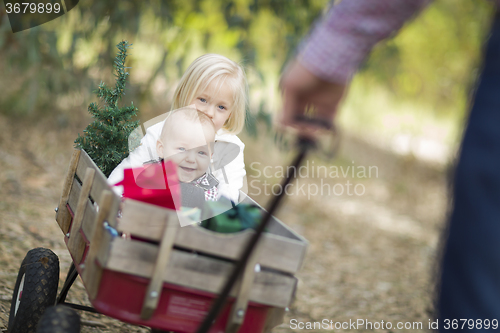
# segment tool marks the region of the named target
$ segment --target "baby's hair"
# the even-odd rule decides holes
[[[232,134],[238,134],[243,129],[246,115],[247,98],[248,86],[244,70],[239,64],[221,55],[215,54],[205,54],[192,62],[182,77],[178,86],[174,94],[172,109],[176,109],[187,106],[191,103],[198,93],[202,92],[214,81],[218,91],[224,83],[228,84],[233,94],[233,105],[231,113],[229,117],[223,126],[223,128]]]
[[[215,135],[215,127],[213,123],[209,117],[204,113],[193,108],[189,107],[184,107],[179,109],[173,110],[168,113],[163,126],[161,133],[160,138],[164,138],[167,135],[174,118],[178,117],[182,117],[181,119],[189,121],[194,123],[199,122],[203,126],[207,125],[213,130]]]

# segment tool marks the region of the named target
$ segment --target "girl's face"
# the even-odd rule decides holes
[[[233,105],[233,98],[232,91],[226,82],[218,90],[217,87],[216,80],[213,80],[207,87],[205,90],[199,93],[195,97],[190,104],[194,106],[198,110],[206,114],[213,122],[215,126],[215,130],[217,131],[222,128],[232,111]]]

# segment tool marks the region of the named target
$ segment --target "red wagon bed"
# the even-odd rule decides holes
[[[75,150],[70,164],[56,218],[63,233],[75,267],[70,273],[57,302],[64,304],[67,291],[79,273],[94,309],[98,312],[130,323],[147,326],[160,330],[180,332],[194,332],[206,314],[254,230],[247,230],[233,234],[219,234],[194,225],[180,227],[176,211],[128,199],[122,203],[121,218],[117,219],[121,199],[111,190],[104,176],[84,151]],[[268,331],[282,322],[284,310],[293,301],[297,279],[293,276],[300,269],[308,242],[274,217],[246,267],[241,279],[232,291],[230,301],[209,332],[230,332],[253,333]],[[243,202],[256,204],[250,197],[245,197]],[[131,236],[126,239],[119,236],[124,233]]]

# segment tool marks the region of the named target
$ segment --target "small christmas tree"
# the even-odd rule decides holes
[[[127,51],[131,45],[126,41],[122,41],[116,46],[119,50],[115,59],[114,65],[116,80],[116,84],[114,89],[108,88],[102,81],[95,92],[100,99],[104,99],[105,106],[101,107],[96,103],[91,103],[88,108],[89,112],[95,120],[84,130],[83,136],[78,135],[78,137],[75,141],[75,148],[84,149],[104,174],[107,178],[112,171],[138,144],[137,138],[131,141],[135,143],[129,148],[129,137],[133,130],[138,126],[139,122],[130,120],[137,115],[138,110],[131,102],[131,106],[119,108],[118,103],[119,99],[123,96],[127,78],[130,75],[125,70],[124,64],[127,56]]]

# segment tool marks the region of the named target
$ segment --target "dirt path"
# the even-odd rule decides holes
[[[310,244],[304,266],[298,276],[300,280],[296,300],[287,314],[285,323],[273,331],[278,332],[303,331],[294,328],[293,323],[321,321],[345,322],[361,319],[373,322],[412,322],[422,323],[422,329],[370,329],[365,327],[341,330],[302,330],[309,332],[344,331],[410,332],[425,331],[432,312],[432,268],[435,261],[438,236],[444,220],[446,203],[445,176],[440,172],[371,148],[358,140],[349,139],[344,142],[343,164],[376,165],[379,171],[378,177],[367,179],[351,179],[353,183],[364,184],[365,195],[317,195],[311,200],[301,193],[289,196],[278,217],[309,240]],[[61,281],[65,277],[70,261],[61,233],[54,219],[54,209],[58,202],[62,184],[61,180],[70,158],[75,133],[68,130],[49,131],[13,125],[0,116],[0,253],[0,332],[6,332],[10,302],[19,265],[28,250],[38,246],[50,248],[59,256],[61,264]],[[148,332],[143,328],[131,326],[102,316],[85,314],[84,320],[96,322],[104,327],[85,326],[81,332]],[[247,143],[246,158],[268,163],[271,158],[256,144]],[[70,302],[88,303],[82,284],[78,281],[68,296]],[[306,188],[311,184],[322,185],[320,177],[301,180]],[[264,205],[269,197],[262,194],[252,196]],[[322,179],[332,186],[346,179]],[[251,180],[263,181],[247,169]]]

